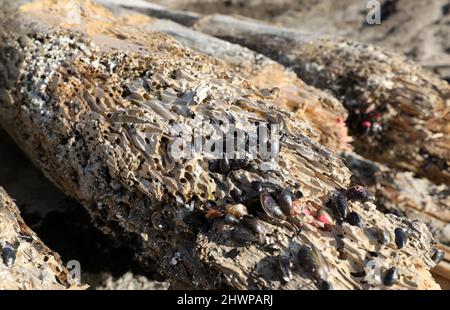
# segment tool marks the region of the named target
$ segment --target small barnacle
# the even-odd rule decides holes
[[[438,264],[442,261],[445,256],[445,252],[439,249],[434,249],[433,253],[431,259],[432,257],[433,262],[437,265]]]
[[[262,88],[264,89],[260,89],[260,95],[263,97],[269,97],[273,96],[273,92],[272,89],[266,88]]]
[[[283,211],[278,205],[271,195],[267,192],[262,192],[260,195],[260,200],[261,206],[266,214],[272,218],[277,219],[285,220],[286,216],[283,212]]]
[[[399,278],[397,268],[393,267],[389,269],[386,272],[384,276],[383,283],[387,286],[391,286],[397,282]]]
[[[403,248],[406,245],[408,237],[407,234],[404,229],[400,228],[396,228],[394,231],[395,239],[395,243],[399,249]]]
[[[4,264],[8,267],[9,267],[13,266],[14,262],[15,262],[16,258],[17,249],[12,245],[7,242],[6,242],[3,248],[2,253],[2,259]]]
[[[360,201],[362,202],[373,201],[376,199],[375,198],[368,190],[361,186],[354,186],[347,189],[346,194],[347,198],[351,201]]]
[[[347,217],[348,211],[348,201],[346,196],[342,194],[339,194],[336,198],[335,204],[337,212],[340,217],[340,218],[344,219]]]

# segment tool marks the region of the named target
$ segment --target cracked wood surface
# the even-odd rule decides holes
[[[111,4],[107,7],[112,10],[115,16],[119,17],[125,21],[142,27],[151,32],[163,32],[173,37],[185,46],[223,61],[234,66],[238,73],[253,82],[264,93],[269,94],[274,91],[279,92],[274,101],[277,105],[284,107],[293,113],[293,117],[307,121],[313,130],[308,133],[308,137],[337,152],[351,149],[350,142],[352,141],[348,134],[345,120],[348,116],[346,111],[342,104],[332,96],[327,93],[306,84],[296,76],[294,72],[288,70],[279,64],[262,55],[243,47],[193,30],[171,21],[147,18],[143,15],[136,14],[135,11],[125,9]]]

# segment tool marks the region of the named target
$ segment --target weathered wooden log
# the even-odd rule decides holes
[[[41,0],[22,5],[16,13],[10,12],[2,18],[0,48],[1,95],[0,114],[1,125],[47,176],[67,194],[76,198],[86,207],[99,227],[112,237],[129,243],[142,265],[156,262],[175,287],[194,288],[330,288],[438,288],[429,271],[434,265],[432,236],[423,224],[377,211],[373,203],[352,200],[347,203],[351,216],[344,221],[330,217],[330,213],[338,217],[346,210],[343,193],[338,200],[340,214],[327,204],[331,195],[343,192],[350,182],[350,173],[339,157],[305,135],[306,123],[292,118],[229,65],[193,52],[162,33],[151,33],[118,20],[108,11],[88,1],[68,1]],[[272,142],[275,158],[265,159],[261,152],[243,162],[232,158],[212,159],[206,151],[184,156],[193,137],[181,134],[200,131],[201,141],[214,141],[234,127],[247,134],[249,141],[264,142],[264,137],[254,132],[255,124],[280,123],[283,136],[279,144]],[[384,278],[386,271],[394,266],[399,272],[399,281]],[[377,242],[380,227],[390,242]],[[280,191],[287,188],[294,192],[292,205],[288,193]],[[186,142],[183,149],[175,143]],[[221,139],[214,146],[221,148]]]
[[[436,182],[450,184],[450,85],[435,75],[423,69],[418,65],[397,54],[384,51],[383,49],[342,39],[315,36],[298,32],[294,30],[274,27],[249,20],[226,16],[215,15],[202,18],[193,27],[198,30],[250,48],[262,53],[292,69],[306,82],[319,88],[330,90],[337,98],[342,100],[350,115],[348,122],[352,136],[356,137],[355,149],[359,154],[390,166],[411,171],[418,175],[426,177]]]
[[[376,163],[351,157],[346,158],[352,158],[351,163],[352,172],[359,174],[363,172],[363,178],[358,177],[354,178],[357,183],[370,185],[370,188],[377,193],[378,200],[378,204],[382,206],[385,211],[394,211],[415,219],[419,219],[428,224],[437,238],[442,242],[448,242],[448,222],[445,218],[449,205],[446,186],[437,186],[426,180],[416,178],[410,173],[396,172]],[[169,23],[165,21],[154,22],[153,28],[162,30],[176,37],[183,42],[194,48],[199,49],[206,53],[211,54],[222,59],[226,59],[227,54],[221,55],[214,47],[214,52],[209,52],[208,49],[211,45],[207,44],[198,44],[202,39],[196,40],[185,34],[185,28],[173,26]],[[127,5],[130,9],[136,6],[132,3]],[[145,9],[140,11],[152,15],[154,15]],[[411,184],[414,184],[413,188],[419,190],[414,193]],[[170,18],[170,14],[166,13],[166,17]],[[159,8],[162,10],[171,11],[163,8]],[[192,32],[192,36],[197,33]]]
[[[376,47],[333,37],[322,37],[299,32],[293,29],[279,28],[249,19],[221,15],[197,16],[198,21],[192,26],[197,30],[249,48],[263,54],[292,69],[306,82],[319,88],[329,90],[344,103],[350,114],[348,121],[352,136],[356,138],[354,146],[359,154],[390,166],[411,171],[418,175],[426,177],[435,182],[450,184],[450,87],[448,83],[398,54],[388,52]],[[152,15],[153,11],[140,6],[139,11]],[[136,9],[136,5],[131,2],[126,6],[131,9]],[[170,10],[166,9],[165,18],[171,18]],[[183,24],[191,25],[193,21]]]
[[[108,8],[112,10],[115,16],[121,18],[126,22],[140,26],[151,32],[159,31],[170,35],[187,47],[222,60],[231,65],[235,66],[240,75],[248,79],[267,96],[272,96],[277,105],[284,107],[293,113],[293,117],[306,120],[315,131],[308,133],[308,137],[335,151],[347,151],[351,149],[350,142],[351,142],[345,122],[348,116],[347,112],[341,103],[328,93],[319,90],[306,84],[298,78],[294,72],[287,70],[279,64],[265,56],[243,47],[202,33],[168,20],[152,19],[145,19],[145,15],[137,15],[134,10],[128,10],[116,5],[117,1],[99,1],[108,4]],[[127,5],[142,8],[153,8],[153,4],[133,1]],[[159,15],[151,14],[157,18]]]
[[[58,254],[50,250],[39,238],[25,223],[21,217],[20,212],[14,202],[0,186],[0,241],[1,249],[0,276],[0,289],[4,290],[23,289],[21,290],[36,289],[54,289],[58,290],[67,289],[80,289],[85,287],[76,283],[77,279],[69,276],[68,271],[62,262]]]

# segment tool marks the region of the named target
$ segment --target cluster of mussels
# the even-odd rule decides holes
[[[244,242],[264,242],[265,229],[261,224],[257,217],[276,224],[289,227],[294,230],[300,229],[298,225],[294,222],[294,217],[298,211],[294,200],[302,197],[301,190],[294,193],[289,189],[281,189],[276,185],[259,181],[253,181],[251,184],[252,191],[241,196],[235,195],[234,200],[238,203],[222,206],[218,206],[213,202],[208,202],[206,209],[206,218],[211,219],[223,218],[226,224],[236,226],[232,233],[232,237],[236,240]],[[252,163],[247,160],[233,159],[229,161],[225,156],[223,159],[210,161],[210,171],[215,173],[228,174],[231,170],[244,169],[252,171],[256,169]],[[250,208],[252,214],[248,213]]]
[[[207,202],[205,210],[205,217],[209,220],[221,219],[228,225],[233,226],[230,236],[233,240],[246,244],[256,243],[264,246],[267,231],[261,220],[290,229],[294,233],[293,237],[299,236],[302,231],[309,229],[308,225],[324,230],[331,231],[333,223],[340,226],[344,221],[352,225],[363,229],[363,223],[357,212],[350,210],[349,201],[368,202],[375,202],[375,197],[362,186],[353,186],[329,199],[325,206],[313,211],[301,204],[302,192],[286,188],[281,188],[276,185],[259,181],[252,181],[251,186],[254,191],[246,194],[238,199],[238,203],[228,204],[219,207],[212,201]],[[311,275],[319,289],[332,289],[331,284],[328,279],[330,268],[326,260],[320,251],[309,239],[304,232],[301,237],[306,242],[296,246],[287,253],[278,255],[278,265],[283,283],[288,283],[292,278],[292,267]],[[252,166],[248,161],[238,160],[230,160],[225,158],[209,162],[211,172],[227,174],[236,169],[245,169]],[[382,281],[385,286],[393,286],[399,279],[399,274],[396,267],[391,267],[384,272]],[[406,245],[408,240],[408,233],[402,228],[398,227],[393,232],[395,244],[399,250]],[[385,245],[391,242],[390,237],[392,233],[383,228],[379,228],[378,235],[378,241]],[[431,258],[437,264],[444,258],[444,252],[435,248]],[[335,216],[332,218],[327,210]]]
[[[375,197],[362,186],[355,186],[350,188],[344,193],[337,195],[334,203],[335,207],[336,213],[341,221],[345,219],[349,224],[363,228],[362,227],[362,223],[359,216],[356,212],[348,212],[348,201],[361,201],[359,202],[375,201]],[[394,229],[394,242],[398,249],[402,248],[407,244],[408,234],[403,228],[398,227]],[[390,267],[385,273],[383,283],[388,286],[395,284],[398,280],[398,272],[396,267]],[[378,233],[378,241],[382,244],[387,245],[390,241],[390,232],[383,228],[379,228]],[[433,261],[437,264],[443,259],[445,252],[435,248],[432,257]]]

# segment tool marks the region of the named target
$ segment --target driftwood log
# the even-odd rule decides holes
[[[174,12],[159,6],[147,5],[140,1],[128,1],[124,6],[153,16],[163,16],[192,27],[197,30],[249,48],[265,55],[293,70],[307,83],[331,92],[345,105],[349,112],[348,124],[355,141],[354,145],[356,152],[367,158],[380,162],[392,167],[411,171],[420,176],[426,177],[437,183],[450,184],[450,84],[402,56],[376,47],[333,37],[322,37],[290,29],[271,26],[251,19],[220,15],[203,16],[194,13],[184,12],[191,17],[188,22],[179,16],[182,12]],[[101,2],[115,2],[110,0],[101,0]]]
[[[298,78],[294,72],[286,69],[281,65],[263,55],[236,44],[213,37],[191,29],[169,20],[147,18],[143,15],[137,15],[135,11],[124,9],[114,4],[116,1],[105,1],[110,4],[106,7],[112,10],[115,16],[119,17],[128,23],[143,27],[150,32],[163,32],[173,37],[185,46],[223,61],[232,66],[244,77],[249,80],[264,93],[269,94],[275,91],[280,93],[274,98],[276,104],[285,108],[292,112],[292,117],[305,120],[315,130],[308,133],[308,137],[312,138],[333,151],[351,150],[351,139],[348,135],[347,127],[345,121],[349,115],[343,105],[330,94],[308,85]],[[144,6],[154,7],[155,5],[145,2]],[[155,13],[156,17],[160,16]]]
[[[13,201],[4,190],[0,186],[0,241],[1,249],[0,276],[0,289],[6,290],[21,289],[54,289],[58,290],[67,289],[81,289],[83,287],[76,283],[76,278],[69,278],[68,271],[61,261],[58,254],[50,250],[28,226],[24,222],[20,215],[19,210]]]
[[[415,174],[429,178],[435,182],[450,184],[450,84],[402,56],[371,46],[336,38],[316,37],[291,30],[269,26],[252,21],[217,15],[203,18],[194,25],[195,29],[248,47],[264,54],[292,69],[306,82],[319,88],[329,90],[344,103],[350,114],[348,122],[352,135],[358,140],[354,145],[357,152],[366,157],[386,164],[392,167],[413,171]]]
[[[150,32],[117,19],[107,10],[88,1],[62,1],[42,0],[25,4],[3,16],[0,34],[0,115],[1,125],[34,162],[59,188],[82,203],[105,233],[132,246],[143,266],[156,263],[176,288],[293,288],[312,289],[330,287],[341,289],[370,288],[439,288],[428,271],[435,266],[433,239],[424,224],[377,211],[374,203],[351,201],[348,208],[362,220],[354,225],[326,216],[335,213],[328,201],[350,185],[350,172],[338,156],[308,137],[308,123],[292,117],[275,103],[276,92],[268,96],[231,66],[186,48],[165,34]],[[265,161],[257,156],[238,170],[230,170],[226,160],[212,161],[201,152],[188,159],[177,159],[171,147],[182,129],[194,132],[202,122],[220,124],[219,134],[226,132],[230,124],[254,137],[253,131],[256,123],[278,122],[284,129],[277,160]],[[253,203],[247,197],[256,193],[255,182],[268,191],[289,188],[296,194],[294,204],[299,214],[293,214],[289,221],[302,228],[301,233],[288,222],[273,219],[273,203]],[[237,226],[228,225],[219,214],[231,209],[223,208],[239,202],[245,203],[257,226],[258,233],[245,228],[243,219]],[[205,140],[213,139],[219,133],[201,127]],[[400,237],[394,243],[393,236],[398,229],[407,233],[407,239]],[[373,266],[378,266],[380,278],[369,278]],[[378,240],[381,228],[387,240],[382,244]],[[392,271],[394,266],[398,272],[398,282]],[[312,260],[313,267],[304,261]]]

